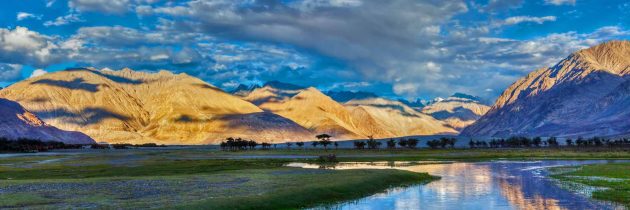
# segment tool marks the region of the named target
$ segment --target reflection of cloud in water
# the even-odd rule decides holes
[[[444,197],[446,199],[458,199],[462,197],[475,196],[482,196],[491,192],[492,185],[491,172],[489,166],[476,166],[466,163],[455,163],[451,164],[442,164],[426,165],[412,166],[405,169],[416,172],[426,172],[433,175],[440,176],[442,179],[436,182],[432,182],[426,185],[427,188],[436,192],[440,197]]]
[[[413,164],[402,162],[350,163],[337,163],[330,169],[397,169],[428,173],[432,175],[440,176],[441,179],[427,184],[395,189],[354,201],[337,205],[332,208],[337,209],[455,209],[560,209],[615,209],[609,204],[594,201],[571,192],[561,189],[546,177],[545,169],[552,166],[603,163],[609,161],[560,161],[498,161],[478,163],[449,163],[430,161]],[[315,164],[292,164],[293,167],[320,168]]]
[[[555,210],[566,209],[558,206],[558,200],[549,198],[545,198],[537,194],[529,198],[525,195],[521,185],[510,183],[504,179],[500,179],[499,184],[501,191],[502,195],[512,204],[519,207],[521,209],[544,209]]]

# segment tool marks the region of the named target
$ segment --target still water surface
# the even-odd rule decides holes
[[[361,199],[321,208],[338,209],[484,209],[490,210],[495,209],[624,209],[620,206],[593,200],[582,194],[566,190],[558,186],[556,182],[547,176],[549,167],[620,162],[609,160],[589,160],[585,161],[563,160],[547,160],[543,161],[503,161],[481,162],[418,162],[421,164],[411,164],[407,162],[341,163],[335,165],[333,169],[389,169],[393,168],[418,172],[424,172],[441,177],[441,179],[427,184],[393,189]],[[292,163],[287,166],[310,168],[322,168],[318,164]]]

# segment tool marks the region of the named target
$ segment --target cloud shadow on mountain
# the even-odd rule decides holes
[[[60,108],[48,111],[33,111],[36,115],[42,119],[46,120],[53,119],[57,119],[61,118],[64,123],[66,123],[84,126],[90,125],[97,124],[107,119],[115,119],[123,121],[126,121],[130,119],[130,117],[120,114],[115,113],[104,108],[96,107],[89,107],[82,110],[78,113],[72,112],[64,108]]]
[[[69,69],[65,71],[84,71],[92,73],[106,78],[118,83],[122,83],[136,85],[144,83],[145,81],[137,79],[131,79],[119,76],[114,75],[106,74],[102,72],[97,70],[83,69]]]
[[[97,92],[98,90],[98,85],[89,83],[86,83],[84,79],[82,78],[75,78],[75,79],[71,81],[57,80],[47,79],[43,79],[32,82],[30,83],[33,84],[37,84],[46,85],[70,89],[82,90],[90,92]]]

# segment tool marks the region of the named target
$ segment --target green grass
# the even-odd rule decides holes
[[[410,172],[394,170],[342,170],[320,176],[306,175],[294,175],[282,182],[282,186],[275,188],[273,193],[269,193],[253,195],[237,195],[210,199],[181,207],[185,209],[289,209],[309,207],[333,203],[346,200],[356,199],[367,196],[391,187],[403,186],[428,182],[437,178],[424,173],[422,174]],[[274,179],[283,179],[280,177],[274,177]]]
[[[588,165],[569,168],[564,167],[553,170],[560,173],[551,176],[555,178],[564,181],[578,183],[584,185],[596,187],[603,187],[607,189],[603,190],[599,190],[592,193],[592,197],[596,199],[616,202],[624,205],[630,208],[630,163],[613,163],[607,164]]]
[[[199,147],[195,148],[159,150],[140,150],[92,151],[85,154],[62,154],[51,156],[29,156],[0,158],[0,187],[5,191],[13,189],[10,193],[0,193],[0,208],[14,207],[66,209],[71,208],[140,208],[157,207],[191,209],[288,209],[314,206],[359,198],[379,192],[391,187],[422,183],[435,179],[429,175],[397,170],[330,170],[289,168],[282,166],[289,162],[307,162],[316,160],[303,157],[336,154],[340,161],[407,161],[440,160],[474,161],[493,159],[630,159],[630,152],[620,149],[593,149],[585,150],[572,148],[516,149],[439,149],[353,150],[349,149],[267,150],[241,151],[231,152]],[[586,168],[581,173],[596,173],[615,178],[626,176],[627,168],[620,169]],[[596,192],[594,196],[627,202],[627,188],[615,188],[616,191]],[[267,156],[269,159],[237,159],[249,156]]]
[[[20,163],[0,168],[0,186],[6,193],[0,193],[0,208],[92,208],[140,208],[157,207],[191,209],[289,209],[314,206],[359,198],[379,192],[392,187],[425,183],[437,178],[427,174],[396,170],[334,170],[289,168],[282,165],[295,160],[259,159],[227,160],[223,159],[202,159],[210,154],[193,151],[165,151],[159,154],[143,151],[130,151],[119,153],[92,153],[80,155],[56,156],[47,157],[60,160],[37,165],[31,163],[47,159],[18,157],[2,159],[7,163]],[[28,167],[18,166],[28,163]],[[138,159],[130,157],[143,157]]]

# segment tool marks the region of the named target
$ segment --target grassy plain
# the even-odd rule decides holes
[[[154,207],[177,208],[246,209],[287,209],[309,207],[358,198],[379,192],[392,187],[425,183],[437,178],[429,175],[397,170],[333,170],[290,168],[283,166],[290,162],[315,162],[320,155],[336,154],[338,161],[407,161],[440,160],[474,161],[498,159],[630,159],[630,153],[626,149],[532,148],[510,149],[396,149],[392,150],[314,149],[290,149],[239,151],[222,151],[212,147],[170,147],[166,149],[84,150],[63,151],[50,155],[16,156],[0,156],[0,208],[143,208]],[[594,197],[608,197],[625,202],[627,191],[621,197],[595,193]],[[608,176],[615,176],[616,171],[598,170]],[[628,190],[624,188],[615,190]]]
[[[290,168],[283,165],[296,160],[291,158],[272,159],[225,159],[210,153],[193,150],[164,150],[160,151],[140,150],[130,150],[113,152],[103,151],[80,154],[63,154],[47,156],[26,156],[0,158],[0,208],[131,208],[146,208],[153,207],[197,209],[287,209],[309,207],[364,197],[393,187],[425,183],[437,178],[427,174],[396,170],[333,170]]]

